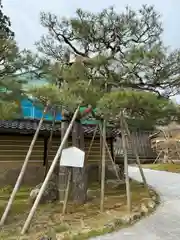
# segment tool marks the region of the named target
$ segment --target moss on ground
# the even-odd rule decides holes
[[[174,163],[176,164],[170,163],[158,163],[156,164],[147,164],[141,165],[145,168],[148,168],[154,170],[165,171],[169,172],[180,173],[180,164]]]
[[[118,185],[113,183],[106,184],[104,213],[100,213],[100,185],[96,183],[91,185],[89,190],[93,200],[88,202],[85,204],[80,206],[74,205],[70,202],[68,204],[66,216],[62,216],[62,205],[58,203],[41,205],[38,209],[33,220],[29,230],[28,235],[24,236],[24,239],[37,240],[41,238],[42,236],[54,234],[58,236],[58,239],[70,240],[81,240],[111,232],[122,227],[126,227],[126,224],[120,220],[123,216],[127,216],[126,197],[126,193],[125,184]],[[31,207],[28,198],[30,190],[29,188],[22,188],[18,193],[13,205],[12,210],[9,215],[5,226],[0,230],[0,240],[8,240],[19,239],[18,235],[23,224]],[[132,212],[135,213],[139,211],[142,203],[147,204],[150,199],[142,184],[135,181],[131,181],[132,201]],[[12,189],[0,189],[0,214],[2,214],[9,195]],[[151,191],[152,195],[157,195],[152,190]]]

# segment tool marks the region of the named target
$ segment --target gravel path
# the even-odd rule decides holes
[[[109,234],[99,237],[93,238],[90,240],[180,240],[180,174],[164,172],[162,171],[157,171],[146,169],[144,169],[144,173],[145,173],[148,184],[149,184],[159,192],[161,199],[161,205],[157,208],[156,212],[149,216],[141,220],[134,225],[130,227],[111,234]],[[129,167],[129,175],[136,180],[142,181],[140,176],[139,171],[136,167]]]

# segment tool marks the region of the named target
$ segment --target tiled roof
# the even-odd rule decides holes
[[[22,120],[0,120],[0,132],[17,132],[26,133],[35,132],[36,128],[37,129],[39,121],[37,120],[28,120],[24,119]],[[83,125],[83,128],[85,136],[92,136],[96,128],[96,125]],[[111,127],[108,127],[107,130],[107,137],[114,137],[118,135],[119,135],[120,132],[119,129]],[[44,121],[40,130],[41,132],[45,132],[50,131],[52,127],[52,123],[47,121]],[[55,125],[54,130],[55,131],[53,132],[60,133],[61,129],[61,122],[57,122]],[[97,132],[97,136],[101,135],[100,134],[99,129]]]

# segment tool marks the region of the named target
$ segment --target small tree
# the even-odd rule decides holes
[[[0,1],[0,24],[1,22],[0,26],[0,30],[1,34],[0,36],[1,38],[8,37],[6,38],[10,37],[14,37],[14,33],[11,28],[11,23],[9,17],[4,14],[2,10],[3,6],[2,5],[2,1]]]
[[[44,73],[49,63],[50,62],[43,58],[43,59],[27,50],[20,51],[15,40],[15,35],[11,28],[11,23],[9,17],[3,13],[3,7],[0,0],[0,103],[1,113],[0,118],[6,119],[14,117],[14,112],[19,111],[19,106],[14,103],[15,101],[18,102],[20,98],[26,95],[25,89],[23,85],[25,85],[35,76],[40,76],[40,74]],[[10,112],[12,112],[12,117],[10,113]],[[7,109],[4,107],[7,106]]]
[[[14,39],[14,33],[11,29],[11,23],[9,18],[3,13],[3,8],[0,0],[0,119],[8,119],[16,116],[15,112],[18,111],[19,113],[19,106],[15,102],[21,97],[22,93],[22,81],[20,81],[19,76],[24,72],[28,65],[29,59],[25,55],[25,51],[20,53],[16,43]]]

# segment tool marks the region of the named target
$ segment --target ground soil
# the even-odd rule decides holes
[[[59,203],[40,205],[31,224],[28,234],[22,238],[19,238],[19,233],[30,209],[31,205],[28,199],[30,188],[26,187],[22,187],[18,193],[5,225],[0,231],[0,240],[18,240],[16,239],[27,240],[40,240],[42,236],[54,234],[56,235],[57,239],[64,239],[68,240],[69,233],[78,233],[87,232],[91,229],[91,234],[81,234],[76,238],[71,238],[80,240],[97,235],[102,234],[106,232],[104,227],[115,218],[118,218],[127,215],[126,196],[126,191],[124,183],[118,185],[116,182],[106,183],[105,202],[105,206],[104,213],[100,213],[100,186],[96,183],[91,184],[88,192],[91,199],[86,204],[79,206],[75,206],[69,201],[66,215],[62,217],[62,205]],[[146,203],[149,201],[149,197],[142,184],[131,180],[132,212],[138,212],[142,203]],[[0,190],[0,215],[2,215],[10,193],[12,190],[9,186]],[[67,237],[62,238],[62,235],[66,235],[67,232]],[[95,230],[103,228],[103,231]]]

